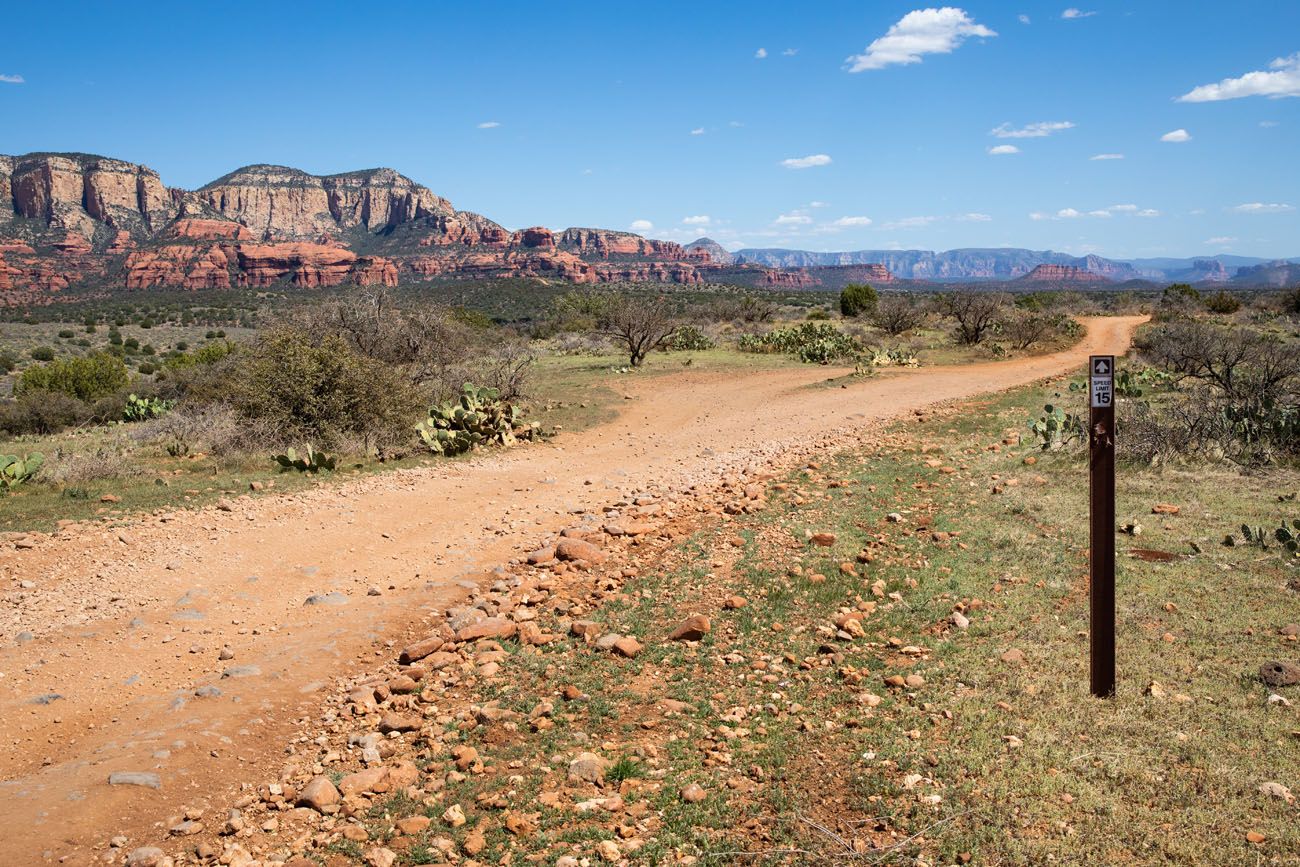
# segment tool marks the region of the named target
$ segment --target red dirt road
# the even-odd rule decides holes
[[[1076,347],[1053,355],[971,365],[896,371],[840,388],[806,388],[830,376],[826,367],[728,377],[685,370],[655,379],[615,381],[631,395],[618,419],[583,433],[478,459],[323,486],[304,494],[235,499],[227,511],[215,508],[59,533],[30,550],[0,549],[0,832],[2,864],[91,863],[116,833],[142,841],[185,808],[221,803],[241,784],[275,774],[304,717],[314,717],[318,690],[384,656],[463,592],[465,582],[491,580],[488,570],[573,522],[574,515],[648,488],[670,491],[751,466],[784,466],[813,449],[850,446],[879,424],[936,403],[1004,389],[1082,369],[1089,353],[1125,353],[1140,317],[1086,319],[1087,335]],[[160,788],[107,784],[113,772],[155,773]]]

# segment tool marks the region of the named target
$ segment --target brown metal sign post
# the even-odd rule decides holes
[[[1116,681],[1115,650],[1115,461],[1114,356],[1091,356],[1089,364],[1090,422],[1090,593],[1090,686],[1095,697],[1114,697]]]

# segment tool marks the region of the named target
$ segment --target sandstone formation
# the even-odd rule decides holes
[[[1030,283],[1047,283],[1054,284],[1067,283],[1082,284],[1103,282],[1106,278],[1077,266],[1049,264],[1040,264],[1018,281]]]
[[[655,281],[694,284],[719,280],[799,288],[817,281],[758,265],[735,264],[722,252],[593,228],[570,228],[558,233],[541,226],[511,231],[476,213],[456,210],[447,200],[392,170],[383,168],[321,176],[282,166],[258,165],[243,167],[193,192],[166,187],[156,172],[144,166],[91,155],[39,153],[16,157],[0,156],[0,304],[39,303],[68,288],[84,289],[176,287],[191,289],[286,286],[310,288],[351,284],[396,286],[399,282],[451,278],[532,277],[583,283]]]

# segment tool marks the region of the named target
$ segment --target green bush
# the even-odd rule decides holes
[[[864,315],[872,315],[876,310],[879,303],[878,294],[874,288],[866,284],[848,284],[842,290],[840,296],[840,310],[842,315],[847,318],[854,318]]]
[[[45,362],[51,361],[56,357],[56,353],[53,348],[46,346],[41,346],[32,349],[29,354],[33,360]]]
[[[1236,312],[1242,307],[1239,298],[1221,289],[1219,292],[1205,300],[1205,307],[1211,312],[1219,314],[1231,314]]]
[[[164,362],[165,368],[173,370],[205,365],[210,365],[222,360],[236,351],[236,345],[232,342],[223,340],[218,342],[208,343],[189,353],[182,352],[173,355]],[[178,344],[178,350],[186,347]]]
[[[121,360],[108,353],[97,353],[86,356],[55,360],[44,364],[31,366],[24,370],[15,388],[15,395],[36,391],[58,392],[86,401],[111,395],[125,387],[129,379],[128,371]]]
[[[70,339],[75,336],[75,332],[70,329],[63,329],[58,332],[58,337],[62,339]]]
[[[15,369],[19,360],[15,354],[8,350],[0,350],[0,372],[8,373]]]
[[[86,422],[94,415],[94,410],[83,401],[59,392],[29,391],[18,396],[15,400],[0,402],[0,430],[10,435],[38,434],[42,435],[56,433],[70,426]]]
[[[334,447],[352,438],[361,439],[367,449],[408,439],[422,408],[422,400],[412,385],[390,366],[356,353],[341,336],[329,335],[318,339],[300,331],[285,328],[269,333],[238,356],[227,382],[232,403],[241,416],[273,426],[288,440],[321,443],[325,448]]]

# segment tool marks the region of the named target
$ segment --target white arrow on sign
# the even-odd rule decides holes
[[[1095,362],[1095,374],[1103,376],[1109,374],[1109,368],[1106,361],[1100,359]]]

